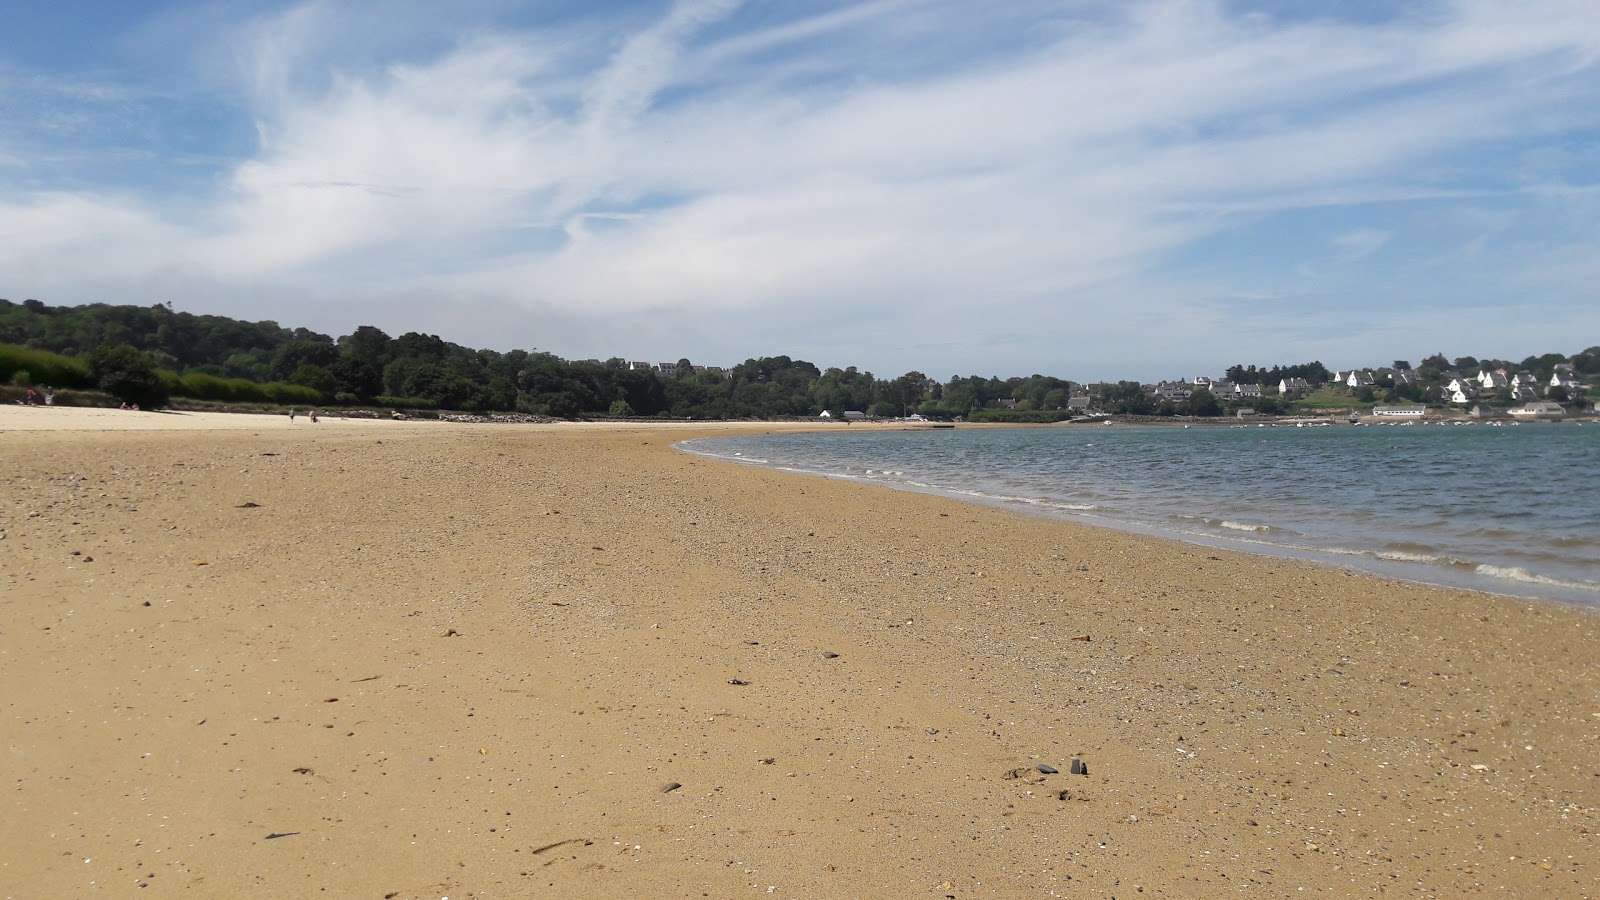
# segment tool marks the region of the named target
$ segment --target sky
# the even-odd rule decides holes
[[[469,347],[720,365],[776,354],[893,377],[905,372],[1141,380],[1219,373],[1230,364],[1385,365],[1435,354],[1511,359],[1600,345],[1600,2],[1592,0],[1104,0],[869,0],[865,2],[400,0],[0,3],[0,298],[153,305],[345,334],[368,323],[392,334],[422,330]]]

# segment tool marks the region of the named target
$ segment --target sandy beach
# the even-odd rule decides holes
[[[936,497],[720,463],[673,450],[674,441],[761,425],[477,425],[0,407],[0,720],[8,795],[0,821],[0,897],[827,897],[1600,896],[1600,618],[1593,611],[1432,588],[1043,519]]]

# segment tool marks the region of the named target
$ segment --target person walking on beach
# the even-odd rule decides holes
[[[315,409],[311,409],[308,414],[310,422],[314,424],[318,423],[318,417],[317,413]]]
[[[290,408],[288,414],[291,425],[294,423],[296,416],[296,408]]]

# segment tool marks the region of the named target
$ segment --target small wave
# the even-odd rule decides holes
[[[1014,504],[1068,511],[1090,511],[1101,510],[1102,507],[1094,504],[1047,500],[1043,498],[990,493],[973,489],[945,488],[933,488],[952,495],[972,497],[990,503],[1001,503]]]
[[[1600,593],[1600,583],[1562,579],[1531,572],[1521,567],[1509,566],[1504,567],[1484,564],[1476,567],[1474,572],[1479,575],[1524,583],[1553,586],[1589,592]]]
[[[1416,563],[1435,565],[1470,566],[1472,564],[1450,556],[1437,554],[1391,550],[1373,552],[1371,555],[1378,559],[1390,561]]]

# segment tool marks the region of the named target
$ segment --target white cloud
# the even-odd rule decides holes
[[[1211,297],[1295,296],[1294,261],[1261,283],[1216,273],[1211,284],[1168,284],[1160,267],[1198,239],[1281,211],[1342,210],[1320,238],[1350,268],[1370,263],[1396,232],[1372,201],[1445,204],[1552,189],[1550,172],[1528,185],[1502,174],[1502,144],[1594,138],[1600,13],[1588,3],[1548,0],[1514,10],[1489,2],[1453,2],[1373,27],[1233,18],[1211,2],[1009,7],[1005,51],[940,57],[993,36],[960,5],[881,0],[754,28],[737,2],[678,3],[656,21],[596,20],[543,27],[470,25],[440,36],[445,17],[367,34],[381,18],[359,6],[307,3],[237,31],[259,143],[195,209],[120,191],[0,193],[0,234],[28,232],[25,243],[0,245],[0,262],[35,279],[37,296],[70,282],[72,253],[92,245],[129,284],[203,272],[209,297],[275,283],[285,292],[415,307],[418,290],[501,317],[508,308],[577,336],[635,319],[679,319],[694,347],[637,347],[637,355],[793,353],[756,320],[784,321],[781,337],[825,353],[854,322],[906,349],[870,358],[819,361],[936,369],[916,348],[947,347],[949,335],[1020,312],[1026,324],[971,331],[1020,342],[989,365],[1042,369],[1059,352],[1053,335],[1103,331],[1087,376],[1146,371],[1163,358],[1215,352],[1193,338],[1240,339]],[[1342,349],[1263,319],[1261,342]],[[978,348],[937,351],[949,361],[982,359]],[[492,322],[477,329],[487,344],[508,329]],[[624,354],[586,345],[571,355]],[[1549,155],[1568,174],[1583,162]],[[901,55],[875,60],[872,46]]]

